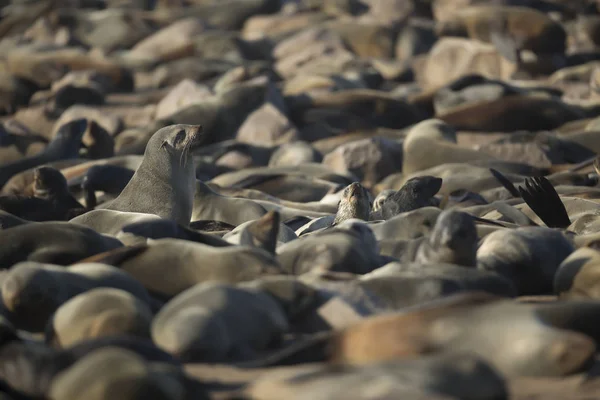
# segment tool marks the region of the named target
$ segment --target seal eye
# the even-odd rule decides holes
[[[180,130],[177,134],[174,141],[174,146],[176,147],[182,143],[185,139],[186,138],[186,134],[184,130]]]

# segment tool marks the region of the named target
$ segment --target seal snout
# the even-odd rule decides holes
[[[192,150],[197,148],[203,143],[204,139],[204,130],[202,125],[192,125],[187,129],[188,137],[188,145]]]

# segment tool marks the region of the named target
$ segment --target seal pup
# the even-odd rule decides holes
[[[302,216],[307,218],[307,222],[296,230],[296,234],[300,236],[341,224],[343,222],[352,219],[358,219],[368,221],[370,217],[370,211],[372,208],[372,197],[369,191],[358,182],[354,182],[345,188],[341,193],[341,197],[337,206],[337,210],[335,215],[328,215],[318,218],[312,219],[307,215]]]
[[[38,154],[0,166],[0,187],[2,187],[16,174],[41,165],[56,161],[70,159],[78,157],[80,147],[83,135],[86,129],[87,123],[86,119],[78,119],[62,125],[53,139],[48,144],[44,150]]]
[[[204,140],[203,128],[199,125],[172,125],[160,129],[152,136],[147,145],[142,162],[129,182],[118,197],[101,208],[118,211],[145,213],[157,215],[162,218],[173,220],[185,226],[189,225],[192,213],[196,179],[194,163],[192,158],[194,151],[202,145]]]
[[[474,220],[469,214],[454,210],[445,210],[438,217],[432,232],[427,239],[422,241],[416,253],[415,261],[419,263],[445,263],[465,266],[468,267],[476,267],[477,263],[477,258],[478,236]]]
[[[421,208],[435,205],[433,197],[436,195],[442,186],[442,179],[431,176],[418,176],[407,180],[400,189],[386,198],[383,202],[379,210],[371,214],[370,219],[375,220],[380,219],[387,220],[399,214],[415,210]]]
[[[369,192],[359,182],[354,182],[343,189],[342,198],[338,205],[338,209],[332,225],[340,224],[343,221],[354,218],[368,221],[370,212],[372,205]]]
[[[34,196],[30,197],[17,195],[12,195],[0,196],[0,209],[8,212],[18,217],[26,220],[39,222],[46,221],[64,221],[84,212],[84,208],[70,193],[67,186],[67,182],[63,175],[56,169],[49,167],[39,167],[34,170]]]

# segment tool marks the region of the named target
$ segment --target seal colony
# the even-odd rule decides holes
[[[600,2],[592,0],[405,0],[276,0],[106,1],[0,0],[0,398],[10,400],[261,400],[376,399],[553,400],[595,398],[600,344],[600,148]]]

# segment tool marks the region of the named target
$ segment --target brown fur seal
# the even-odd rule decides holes
[[[193,210],[191,214],[192,221],[203,220],[212,220],[219,221],[236,226],[246,222],[260,218],[268,212],[263,207],[253,200],[226,196],[221,195],[212,190],[209,186],[198,179],[195,183],[193,205]]]
[[[431,234],[427,239],[422,241],[416,253],[415,261],[421,263],[446,263],[460,265],[468,267],[475,267],[477,263],[476,258],[478,242],[477,232],[473,218],[468,214],[463,212],[452,210],[445,210],[439,215],[435,225]]]
[[[191,287],[198,283],[209,281],[214,281],[226,283],[236,283],[255,279],[262,276],[280,274],[281,268],[273,256],[263,250],[245,246],[214,247],[185,240],[171,239],[150,240],[143,250],[136,251],[130,256],[125,256],[110,263],[128,273],[140,282],[154,295],[160,298],[170,298]],[[170,269],[173,273],[168,281],[161,278],[165,265],[169,265]]]
[[[520,295],[548,294],[553,293],[553,282],[555,274],[560,265],[574,250],[574,245],[562,232],[544,227],[522,227],[517,229],[503,229],[491,233],[484,238],[477,251],[478,268],[495,272],[511,280],[517,288]]]
[[[9,180],[12,177],[16,174],[24,171],[50,162],[73,158],[78,156],[82,138],[86,128],[87,122],[83,119],[77,119],[62,126],[52,140],[42,152],[34,156],[29,157],[4,165],[0,166],[0,187],[4,186]]]
[[[278,259],[284,271],[289,274],[300,275],[314,271],[348,272],[358,274],[367,273],[382,265],[376,240],[369,228],[365,226],[368,237],[361,231],[352,229],[347,229],[341,225],[358,220],[347,220],[336,227],[299,238],[283,245],[278,248]]]
[[[20,218],[31,221],[64,221],[84,212],[85,210],[81,204],[71,195],[68,189],[66,180],[59,170],[49,167],[39,167],[34,170],[34,197],[29,197],[16,195],[0,196],[0,209],[8,212]]]
[[[535,53],[561,53],[565,52],[567,35],[561,24],[555,21],[546,14],[528,7],[483,6],[471,6],[458,11],[451,18],[440,23],[437,28],[437,32],[442,36],[465,36],[495,45],[501,37],[511,38],[517,50],[530,50]]]
[[[205,282],[183,292],[167,303],[156,316],[152,324],[152,338],[157,345],[170,353],[188,361],[212,362],[239,361],[255,357],[255,352],[266,350],[268,346],[281,339],[281,335],[288,330],[288,322],[283,309],[273,297],[260,291],[209,282]]]
[[[457,145],[456,132],[450,125],[439,119],[430,119],[421,122],[413,126],[410,130],[403,143],[403,164],[402,171],[405,176],[442,164],[466,162],[478,160],[491,160],[493,157],[475,150],[470,149]]]
[[[90,228],[66,222],[42,222],[17,226],[0,232],[0,265],[4,268],[8,268],[21,261],[29,261],[46,262],[61,265],[67,265],[98,253],[122,247],[122,243],[118,240],[98,233]]]
[[[442,179],[431,176],[419,176],[414,178],[407,180],[399,190],[388,196],[382,204],[379,210],[371,214],[370,219],[375,220],[380,219],[387,220],[399,214],[415,210],[424,207],[435,205],[434,198],[435,194],[439,191],[442,186]]]
[[[332,341],[332,360],[337,363],[345,363],[362,365],[374,362],[402,358],[410,358],[432,352],[455,351],[474,351],[490,363],[506,376],[563,376],[580,370],[586,366],[595,352],[596,345],[590,337],[581,333],[557,328],[541,321],[534,307],[478,293],[456,295],[407,310],[403,313],[383,315],[367,319],[339,333]],[[582,323],[580,315],[576,320],[563,325]],[[571,312],[569,316],[576,317],[575,312]]]
[[[146,362],[143,358],[131,351],[117,347],[107,346],[92,352],[65,370],[52,381],[48,396],[57,400],[74,400],[82,397],[91,400],[102,400],[108,395],[117,400],[140,400],[145,399],[168,400],[175,400],[183,398],[186,392],[183,376],[177,368]]]
[[[30,262],[24,262],[16,265],[8,272],[2,283],[2,299],[7,309],[11,311],[16,323],[24,328],[36,331],[43,330],[49,319],[58,307],[73,297],[85,291],[99,287],[109,287],[116,288],[129,292],[146,304],[150,304],[150,297],[142,285],[130,276],[117,268],[102,264],[79,264],[68,267]]]
[[[167,219],[171,219],[185,226],[189,224],[192,214],[196,178],[192,154],[201,145],[204,139],[202,127],[198,125],[171,125],[157,131],[148,142],[142,163],[126,186],[118,197],[103,208],[111,210],[154,214]]]
[[[599,283],[600,271],[600,253],[597,248],[583,247],[576,250],[561,263],[554,277],[554,292],[559,298],[567,300],[584,299],[592,299],[596,300],[600,299]]]
[[[153,316],[148,304],[142,301],[126,291],[114,288],[96,288],[85,292],[74,297],[62,304],[56,311],[49,326],[52,331],[52,344],[56,347],[70,347],[79,342],[98,337],[127,334],[139,337],[150,338],[150,327]],[[48,328],[45,333],[48,335]]]
[[[342,194],[342,198],[338,205],[338,209],[333,222],[334,225],[338,224],[346,220],[355,218],[363,220],[369,220],[370,211],[372,207],[369,192],[360,183],[354,182],[345,188]]]
[[[429,355],[413,359],[391,360],[361,366],[310,364],[262,371],[258,378],[251,381],[246,390],[250,399],[275,400],[284,398],[288,400],[339,400],[343,399],[362,400],[385,399],[433,400],[470,399],[504,400],[508,398],[508,389],[503,377],[488,363],[478,355],[455,352],[441,355]]]
[[[84,193],[87,208],[93,209],[97,204],[96,191],[101,191],[107,194],[117,197],[127,185],[133,176],[135,172],[131,169],[116,165],[94,165],[88,169],[86,173],[81,179],[81,188]]]

